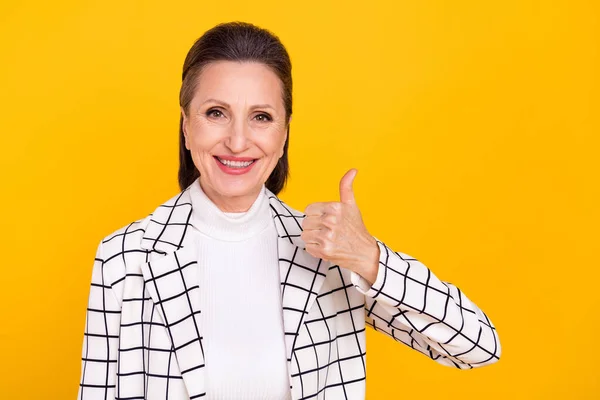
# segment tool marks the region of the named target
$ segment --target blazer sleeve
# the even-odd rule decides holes
[[[440,364],[461,369],[470,369],[490,364],[499,360],[501,349],[498,335],[492,322],[482,310],[476,305],[455,285],[440,280],[423,264],[409,255],[394,251],[375,237],[380,250],[379,267],[375,282],[372,286],[357,273],[351,272],[351,280],[357,290],[365,295],[365,322],[376,331],[381,332],[428,356]]]
[[[78,399],[92,400],[99,399],[115,399],[115,386],[119,329],[121,307],[109,281],[106,276],[104,255],[101,241],[97,249],[93,265],[90,291],[88,301],[82,350],[82,361]]]

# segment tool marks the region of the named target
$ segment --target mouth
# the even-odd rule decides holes
[[[217,164],[222,171],[228,174],[233,175],[240,175],[249,172],[259,159],[246,158],[248,157],[241,158],[231,159],[224,158],[217,156],[213,156]]]
[[[232,168],[242,169],[247,167],[251,165],[257,161],[257,159],[243,160],[230,160],[221,158],[217,156],[213,157],[220,163],[225,166]]]

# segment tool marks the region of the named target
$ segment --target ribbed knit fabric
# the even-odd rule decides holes
[[[226,399],[247,400],[251,399],[278,400],[290,399],[290,394],[283,326],[277,246],[277,235],[264,185],[259,195],[249,210],[243,213],[224,213],[204,193],[197,178],[190,189],[192,205],[191,223],[197,234],[201,312],[200,316],[206,367],[207,399]]]

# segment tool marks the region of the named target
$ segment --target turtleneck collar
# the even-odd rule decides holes
[[[268,227],[269,224],[273,223],[268,199],[266,193],[264,184],[254,202],[248,211],[236,213],[222,212],[208,197],[202,189],[199,182],[199,177],[191,184],[190,192],[192,207],[192,212],[190,222],[192,226],[202,233],[208,236],[219,240],[230,241],[239,241],[247,239],[257,234]]]

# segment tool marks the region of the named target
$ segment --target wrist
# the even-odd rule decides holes
[[[359,271],[355,271],[365,279],[371,285],[373,285],[376,279],[378,271],[379,266],[380,250],[376,240],[374,237],[370,236],[370,243],[369,250],[365,252],[366,258],[363,265]]]

